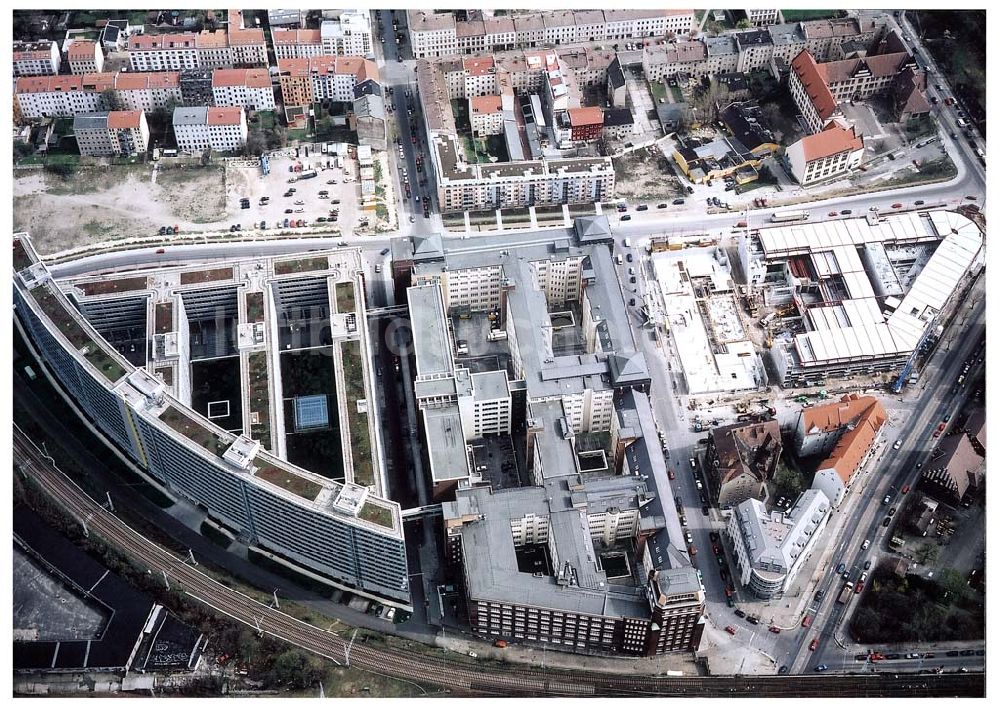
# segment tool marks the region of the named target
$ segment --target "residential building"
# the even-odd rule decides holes
[[[149,130],[144,111],[112,111],[75,115],[73,124],[74,132],[81,155],[94,156],[121,156],[144,155],[147,150],[149,139]]]
[[[276,269],[275,261],[289,261],[289,256],[214,264],[212,269],[181,267],[159,282],[135,271],[107,290],[107,276],[92,276],[56,283],[25,234],[14,237],[14,284],[15,322],[43,366],[59,384],[71,405],[65,410],[89,421],[138,471],[174,499],[182,499],[242,541],[253,553],[354,595],[412,611],[400,506],[377,493],[385,484],[362,485],[354,482],[355,469],[346,446],[343,484],[295,466],[261,445],[259,426],[251,423],[247,433],[233,434],[187,405],[193,323],[207,317],[244,330],[243,288],[262,294],[265,312],[283,307],[275,301],[279,292],[291,309],[318,290],[329,297],[327,284],[346,282],[361,293],[360,258],[350,251],[302,254],[317,271],[306,278]],[[127,359],[100,333],[118,322],[146,334],[146,341]],[[364,361],[372,356],[365,332],[336,331],[337,343],[358,342]],[[262,354],[278,346],[265,331],[262,342],[251,337],[245,347]],[[374,424],[372,464],[377,467],[378,424]],[[355,303],[357,320],[365,322],[364,298]],[[276,423],[267,438],[284,439]],[[366,387],[370,387],[369,367],[363,367]],[[243,407],[252,406],[246,390]]]
[[[227,30],[204,31],[197,33],[179,33],[156,35],[140,35],[131,37],[128,42],[131,71],[177,71],[194,68],[221,68],[267,66],[267,51],[263,31],[259,29],[243,29],[231,27]]]
[[[67,56],[70,67],[71,73],[75,74],[98,73],[103,71],[104,61],[104,54],[99,43],[92,40],[78,40],[72,40],[67,52]]]
[[[971,495],[982,490],[985,474],[984,458],[975,448],[969,437],[964,434],[959,433],[943,437],[938,445],[941,454],[926,462],[920,483],[921,489],[942,501],[954,505],[966,502]]]
[[[241,107],[179,107],[174,110],[173,119],[173,127],[178,149],[190,153],[200,153],[207,149],[222,153],[241,151],[246,143],[248,131],[245,110]]]
[[[627,103],[627,98],[628,94],[624,72],[620,59],[616,56],[612,63],[609,67],[607,73],[607,82],[606,89],[609,103],[611,107],[625,107]]]
[[[316,101],[329,100],[344,102],[352,102],[355,98],[355,86],[369,80],[379,81],[378,69],[373,61],[358,57],[325,56],[278,60],[278,78],[285,106],[306,106]]]
[[[748,21],[755,27],[761,27],[778,24],[779,11],[776,9],[748,9],[743,11]]]
[[[305,27],[306,23],[307,10],[268,9],[268,22],[269,26],[273,27],[292,28],[296,27],[301,28]]]
[[[740,584],[757,597],[763,599],[779,598],[787,589],[804,563],[810,556],[820,535],[829,519],[831,504],[821,489],[812,488],[802,493],[788,512],[776,510],[769,513],[762,502],[751,497],[736,506],[726,528],[726,532],[732,543]]]
[[[793,177],[802,186],[850,175],[863,161],[864,150],[863,140],[854,127],[846,128],[835,122],[830,122],[823,131],[804,137],[787,148],[785,157]]]
[[[14,77],[53,75],[59,74],[61,62],[61,56],[58,44],[50,40],[42,40],[35,42],[13,42],[13,73]]]
[[[216,70],[204,68],[195,68],[193,69],[186,69],[179,72],[179,84],[182,103],[189,106],[214,106],[213,81],[213,74]]]
[[[468,100],[469,106],[469,114],[473,135],[479,137],[502,134],[503,130],[503,122],[502,101],[500,95],[488,95],[482,96],[474,95]]]
[[[839,505],[845,493],[879,448],[881,434],[888,417],[880,402],[875,397],[849,394],[837,401],[802,409],[794,432],[798,456],[828,455],[818,466],[811,486],[822,491],[834,506]]]
[[[571,108],[566,112],[571,130],[571,141],[588,141],[598,139],[601,135],[604,122],[604,112],[598,107],[583,107],[579,108]]]
[[[215,69],[212,73],[213,106],[238,106],[250,111],[275,111],[274,91],[268,70],[264,68],[256,69]]]
[[[114,74],[103,73],[90,75],[29,76],[18,77],[15,81],[15,96],[23,119],[30,119],[63,116],[73,116],[78,113],[95,112],[102,109],[101,91],[114,87]]]
[[[169,108],[183,102],[179,72],[159,72],[155,73],[127,72],[119,72],[114,75],[114,87],[124,106],[128,110],[149,112],[161,108]]]
[[[627,108],[609,108],[604,111],[603,118],[603,127],[602,134],[605,138],[609,138],[615,140],[626,140],[631,136],[635,134],[636,128],[633,115],[631,110]]]
[[[324,54],[324,48],[320,31],[316,29],[272,29],[272,39],[275,55],[277,60],[293,58],[306,58]]]
[[[374,54],[370,12],[366,10],[342,10],[337,20],[322,22],[320,30],[321,38],[324,54],[340,56],[359,56],[374,60]]]
[[[458,22],[451,11],[409,10],[407,23],[414,58],[441,57],[462,54],[536,48],[541,45],[553,47],[603,41],[617,41],[687,34],[695,28],[694,10],[564,10],[524,11],[502,16],[477,16]]]
[[[736,42],[739,58],[737,66],[737,72],[749,72],[766,65],[774,55],[771,35],[769,31],[762,29],[733,33]]]
[[[750,498],[766,499],[766,484],[772,479],[782,452],[781,435],[777,420],[732,425],[713,429],[710,435],[704,459],[712,494],[721,509],[733,507]]]
[[[112,52],[124,51],[127,47],[128,38],[135,32],[137,28],[131,25],[127,19],[110,19],[103,21],[104,25],[101,29],[100,41],[105,51]],[[97,26],[101,27],[101,21],[98,21]],[[141,25],[138,29],[142,29]]]

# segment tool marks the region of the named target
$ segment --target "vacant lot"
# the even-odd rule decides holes
[[[67,178],[40,171],[18,172],[13,183],[13,221],[15,230],[29,231],[33,235],[36,248],[44,255],[91,243],[154,234],[160,226],[176,224],[186,231],[210,228],[214,222],[227,226],[224,171],[221,166],[157,171],[156,182],[152,182],[152,167],[147,165],[81,168]]]
[[[659,148],[651,148],[652,154],[645,149],[635,151],[615,160],[616,184],[615,193],[617,197],[639,201],[664,199],[682,196],[684,192],[670,165],[670,159],[663,155]]]

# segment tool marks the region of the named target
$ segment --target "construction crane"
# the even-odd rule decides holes
[[[935,325],[937,317],[936,314],[926,328],[917,345],[901,371],[897,379],[892,386],[892,392],[899,395],[916,363],[917,359],[922,352],[929,338],[935,331]]]

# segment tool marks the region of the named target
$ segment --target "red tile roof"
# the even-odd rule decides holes
[[[95,49],[97,42],[90,40],[75,40],[70,44],[67,55],[70,60],[92,60],[95,56]]]
[[[238,107],[212,107],[208,109],[207,118],[207,125],[237,125],[241,123],[242,108]]]
[[[212,87],[245,86],[252,88],[267,88],[271,86],[271,81],[267,70],[262,68],[255,69],[214,69],[212,76]]]
[[[475,96],[470,99],[471,109],[473,114],[490,114],[499,113],[502,109],[501,97],[497,95],[488,95],[484,96]]]
[[[569,117],[571,126],[603,125],[603,111],[598,107],[586,107],[582,108],[573,108],[568,110]]]
[[[878,434],[888,417],[881,404],[874,396],[844,395],[840,401],[803,410],[804,426],[806,433],[816,430],[825,431],[845,430],[827,459],[820,463],[817,470],[834,469],[846,486],[862,461],[876,441]]]
[[[792,60],[791,69],[796,75],[804,88],[820,118],[824,120],[836,113],[837,104],[812,55],[804,49]]]
[[[495,71],[495,63],[492,56],[482,56],[480,57],[467,57],[463,58],[463,67],[467,73],[472,76],[480,76],[489,74]]]
[[[143,111],[112,111],[108,113],[107,126],[110,129],[136,129],[140,127],[141,121],[143,115]]]
[[[836,155],[845,151],[854,151],[863,149],[863,140],[856,132],[855,128],[846,129],[832,122],[819,133],[804,137],[801,141],[805,160],[808,162]]]
[[[279,29],[275,28],[272,33],[273,40],[275,45],[321,44],[321,31],[317,29]]]

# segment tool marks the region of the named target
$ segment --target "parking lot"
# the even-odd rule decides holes
[[[339,168],[324,154],[311,151],[309,157],[294,158],[294,151],[289,151],[292,156],[274,156],[270,161],[270,173],[265,177],[259,167],[231,167],[232,188],[227,195],[227,213],[235,215],[232,219],[246,230],[265,221],[267,229],[284,228],[286,219],[291,223],[303,220],[305,226],[317,226],[321,219],[325,222],[332,220],[331,226],[341,228],[345,233],[364,226],[365,221],[374,222],[374,212],[368,218],[359,214],[360,192],[357,160],[347,157],[341,158],[343,167]],[[301,179],[311,171],[316,171],[316,177]],[[339,211],[335,221],[330,211],[335,209]],[[265,204],[260,204],[263,197],[269,198]]]

